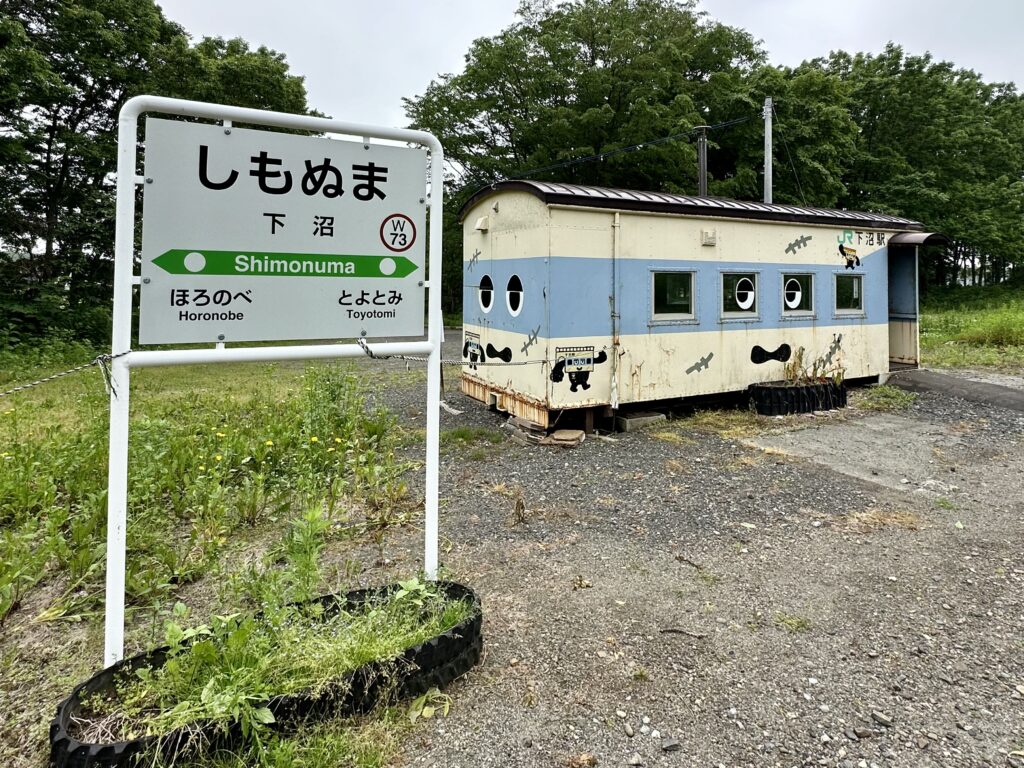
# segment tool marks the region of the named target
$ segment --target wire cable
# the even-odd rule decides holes
[[[798,172],[797,170],[784,135],[779,130],[779,135],[782,140],[786,154],[795,177],[797,187],[800,197],[802,205],[806,206],[806,200],[802,188]],[[779,119],[773,102],[772,107],[772,111],[776,118]]]

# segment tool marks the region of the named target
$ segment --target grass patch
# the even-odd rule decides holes
[[[682,424],[687,428],[706,433],[714,434],[731,439],[753,436],[762,432],[767,428],[770,419],[760,416],[751,410],[730,409],[728,410],[715,410],[697,411],[692,415],[681,420]]]
[[[359,383],[366,371],[346,362],[308,365],[288,363],[174,367],[132,370],[128,517],[128,652],[159,643],[160,626],[177,600],[187,600],[209,614],[277,606],[320,592],[346,589],[361,569],[357,561],[325,555],[329,540],[364,535],[382,548],[385,535],[414,514],[403,477],[409,464],[396,457],[396,449],[419,442],[419,434],[401,434],[389,412],[366,404],[374,392]],[[90,369],[5,398],[0,409],[0,623],[5,620],[0,641],[0,690],[12,703],[8,726],[0,731],[0,763],[15,765],[44,762],[45,730],[54,703],[99,660],[102,643],[103,560],[105,547],[108,401],[98,370]],[[409,726],[406,714],[387,709],[364,717],[306,727],[280,735],[261,732],[262,745],[202,759],[201,765],[237,768],[267,764],[278,768],[317,765],[389,766]],[[11,386],[92,360],[97,350],[63,341],[34,350],[0,351],[0,381]],[[24,649],[48,647],[45,660]],[[333,560],[329,575],[319,569],[324,559]]]
[[[694,445],[697,441],[679,434],[678,432],[668,431],[658,431],[649,433],[652,438],[676,445],[683,446]]]
[[[346,517],[358,510],[373,513],[405,504],[404,464],[396,459],[394,418],[383,409],[367,409],[357,379],[333,366],[292,367],[275,365],[143,370],[133,374],[131,456],[129,469],[127,590],[130,604],[154,604],[209,570],[232,539],[250,529],[274,521],[288,505],[321,506],[331,519]],[[56,595],[42,615],[47,619],[91,616],[101,605],[106,514],[107,444],[107,397],[96,375],[85,372],[17,396],[0,415],[0,620],[15,610],[41,581],[56,582]]]
[[[101,351],[88,344],[59,337],[39,339],[31,344],[24,344],[12,349],[0,346],[0,388],[8,388],[2,385],[18,385],[27,381],[46,376],[87,363],[98,355]]]
[[[978,316],[958,333],[958,340],[969,344],[1002,347],[1019,347],[1024,345],[1024,305],[1020,309],[1010,308],[985,313]]]
[[[775,615],[774,620],[776,625],[792,633],[796,633],[809,631],[811,627],[811,621],[807,618],[802,616],[780,613]]]
[[[900,528],[907,530],[919,530],[921,523],[920,516],[913,512],[904,510],[886,510],[875,508],[868,509],[848,514],[841,519],[841,526],[854,532],[861,533],[870,533],[888,527]]]
[[[426,441],[426,428],[414,428],[402,427],[400,430],[400,443],[404,446],[424,445]]]
[[[859,409],[878,411],[898,411],[907,408],[917,400],[917,394],[889,385],[873,385],[862,391],[857,398],[856,404]]]
[[[1000,285],[951,289],[933,293],[922,303],[921,322],[921,350],[924,363],[931,366],[946,367],[991,367],[1020,372],[1024,367],[1024,294],[1020,286]]]
[[[303,725],[287,737],[271,734],[260,748],[253,747],[233,752],[215,754],[202,763],[210,768],[252,768],[259,765],[267,765],[276,768],[307,768],[311,766],[343,766],[355,768],[384,768],[391,765],[400,751],[402,739],[412,726],[401,708],[390,708],[367,716]]]
[[[494,428],[478,426],[461,426],[451,429],[441,431],[439,439],[441,446],[452,447],[464,447],[482,443],[494,445],[504,442],[505,437],[500,430]]]

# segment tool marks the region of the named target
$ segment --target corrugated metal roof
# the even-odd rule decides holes
[[[472,207],[487,197],[504,190],[518,190],[533,194],[548,204],[591,207],[697,216],[708,216],[832,225],[838,226],[913,231],[924,229],[921,223],[904,218],[878,213],[771,204],[714,197],[703,197],[525,180],[510,180],[497,182],[476,192],[460,210],[460,219]]]

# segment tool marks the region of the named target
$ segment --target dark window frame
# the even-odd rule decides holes
[[[723,320],[739,320],[746,321],[755,320],[760,317],[759,285],[760,281],[760,271],[748,270],[722,270],[720,274],[719,294],[720,298],[720,315]],[[751,308],[747,309],[726,309],[726,282],[728,277],[734,277],[738,278],[732,289],[732,297],[738,307],[738,301],[735,296],[740,280],[748,279],[752,282],[754,298]]]
[[[782,315],[793,317],[806,317],[814,315],[815,276],[812,272],[800,271],[782,272],[781,293]],[[798,278],[808,278],[808,290],[801,286],[802,295],[801,304],[805,303],[809,306],[805,309],[799,307],[790,308],[787,303],[787,288],[790,281]]]
[[[864,303],[864,276],[860,274],[851,274],[840,272],[836,272],[834,276],[833,286],[834,290],[833,301],[833,307],[835,315],[840,316],[861,316],[865,314]],[[839,298],[840,294],[839,287],[840,280],[853,280],[858,286],[855,297],[858,302],[858,307],[839,307]]]
[[[651,273],[651,288],[650,319],[652,323],[671,322],[681,322],[694,321],[696,317],[696,294],[697,288],[696,271],[689,269],[674,270],[670,269],[653,269]],[[661,313],[657,312],[657,279],[658,275],[684,275],[689,277],[690,284],[689,295],[690,311],[681,313],[673,312],[667,312]]]

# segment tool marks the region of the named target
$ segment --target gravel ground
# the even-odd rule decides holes
[[[441,412],[442,430],[477,426],[503,439],[442,448],[442,561],[451,576],[476,588],[485,603],[484,663],[448,690],[454,701],[450,715],[420,722],[398,765],[414,768],[475,768],[479,766],[839,766],[846,767],[1024,766],[1024,416],[929,392],[898,413],[868,413],[855,407],[838,415],[739,421],[736,438],[699,428],[691,418],[667,421],[645,431],[588,439],[575,449],[524,446],[503,436],[503,418],[457,393],[456,370],[447,368],[447,402],[462,413]],[[98,654],[97,626],[34,625],[17,687],[44,685],[53,701],[82,676],[82,660]],[[328,565],[366,564],[359,580],[379,584],[420,567],[421,531],[401,531],[385,550],[390,563],[382,568],[371,545],[333,542]],[[423,427],[423,368],[407,373],[400,361],[361,363],[378,401],[394,410],[404,428]],[[37,723],[13,765],[39,766],[42,723]],[[412,443],[409,457],[422,457],[422,445]],[[445,357],[457,356],[455,332]]]
[[[481,448],[448,448],[442,460],[442,560],[453,576],[477,588],[485,602],[485,663],[450,690],[455,702],[450,716],[425,723],[403,757],[403,766],[498,766],[1024,766],[1024,416],[929,393],[901,413],[851,412],[843,416],[762,421],[757,434],[738,440],[697,431],[687,419],[667,422],[649,431],[589,439],[575,449],[527,447],[511,441]],[[442,429],[468,425],[500,427],[503,419],[459,394],[449,374],[448,400],[462,415],[442,414]],[[422,390],[390,387],[379,396],[414,425],[422,420],[416,401]],[[421,542],[410,536],[395,547],[397,562],[416,562]]]

